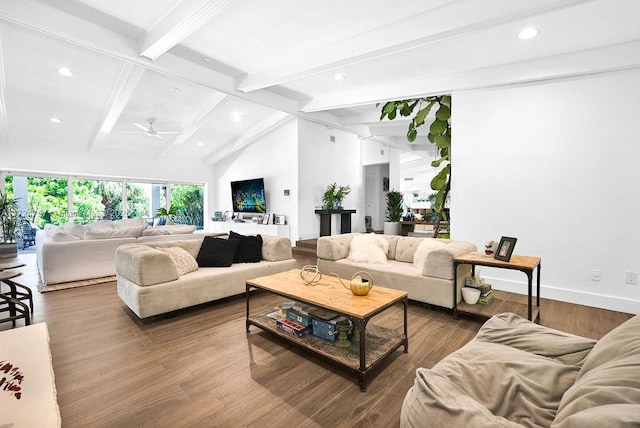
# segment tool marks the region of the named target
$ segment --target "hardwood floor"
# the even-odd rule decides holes
[[[366,393],[361,393],[355,380],[348,372],[253,327],[248,335],[245,331],[245,299],[240,297],[183,311],[176,316],[141,326],[131,319],[117,295],[115,282],[42,294],[36,291],[34,322],[47,322],[63,427],[200,427],[268,427],[272,426],[329,427],[398,427],[401,404],[414,379],[416,367],[429,367],[470,340],[482,324],[482,320],[466,317],[454,318],[449,311],[437,310],[412,302],[409,308],[409,353],[399,351],[371,376]],[[632,316],[627,314],[542,299],[540,324],[597,339]],[[20,256],[28,265],[20,281],[35,290],[38,280],[34,253]],[[372,321],[388,327],[402,328],[402,309],[398,307],[381,314]],[[252,299],[252,308],[277,306],[282,299],[261,292]],[[313,259],[299,258],[299,265],[314,263]],[[11,329],[11,323],[3,323],[0,330]]]

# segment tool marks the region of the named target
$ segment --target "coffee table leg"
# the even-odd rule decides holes
[[[406,296],[403,300],[404,312],[404,352],[408,354],[408,299]]]
[[[366,376],[366,320],[359,319],[355,320],[356,328],[358,329],[360,338],[360,358],[359,377],[360,389],[362,392],[366,392],[366,385],[367,381]]]

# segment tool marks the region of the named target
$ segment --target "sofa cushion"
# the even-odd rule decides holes
[[[396,249],[395,260],[403,262],[412,263],[414,259],[414,255],[423,238],[407,237],[402,237],[397,241]]]
[[[172,258],[176,266],[179,275],[181,276],[194,271],[198,269],[198,264],[193,256],[187,251],[180,247],[171,247],[167,248],[158,248],[159,250],[169,254]]]
[[[387,254],[389,243],[384,238],[380,237],[373,233],[354,236],[351,242],[349,252],[347,259],[355,262],[381,264],[387,262]]]
[[[261,261],[262,255],[262,247],[263,241],[261,235],[251,236],[247,236],[239,234],[233,231],[229,231],[229,240],[235,240],[239,241],[239,244],[233,259],[233,263],[256,263]]]
[[[422,271],[428,255],[432,250],[443,247],[446,244],[441,241],[435,239],[431,239],[427,238],[422,240],[418,246],[414,254],[413,264]]]
[[[492,414],[487,408],[471,397],[464,391],[445,377],[427,369],[417,369],[414,385],[407,394],[402,407],[400,425],[404,427],[421,428],[426,426],[441,427],[472,427],[476,428],[513,427],[522,427],[522,425],[509,421],[503,417]]]
[[[124,238],[131,237],[136,238],[142,236],[143,231],[146,229],[146,226],[140,226],[138,227],[123,228],[121,229],[109,228],[94,230],[96,229],[88,229],[85,233],[84,238],[85,240],[98,239],[103,239]]]
[[[139,216],[135,218],[125,219],[112,221],[112,226],[115,228],[121,229],[133,227],[148,226],[145,220]]]
[[[339,260],[348,257],[351,242],[354,237],[359,234],[353,233],[347,233],[349,234],[344,234],[320,237],[317,242],[317,254],[319,258],[329,260]]]
[[[575,383],[563,396],[553,426],[560,428],[584,426],[640,426],[640,338],[638,334],[640,327],[640,316],[635,316],[607,334],[595,345],[585,361]]]
[[[169,225],[167,226],[149,227],[145,228],[142,235],[145,236],[171,235],[180,234],[188,234],[193,233],[196,229],[196,225]]]
[[[62,227],[65,232],[78,238],[79,239],[84,239],[84,235],[87,229],[85,226],[77,224],[69,223],[62,225]]]
[[[262,252],[262,259],[266,261],[280,261],[292,259],[292,254],[291,243],[288,238],[278,237],[267,235],[262,236],[263,241]]]
[[[148,286],[176,280],[179,277],[175,263],[169,254],[142,244],[132,243],[119,246],[116,250],[116,273],[140,286]]]
[[[51,236],[51,240],[54,242],[64,242],[77,241],[81,239],[73,235],[67,233],[62,230],[56,230]]]
[[[458,256],[476,250],[476,246],[470,242],[442,240],[445,244],[443,247],[434,249],[428,253],[423,270],[423,275],[444,279],[453,279],[453,259]],[[432,239],[430,238],[422,238],[425,239]]]
[[[93,231],[103,230],[108,229],[113,229],[112,221],[110,220],[101,220],[93,222],[92,222],[85,225],[87,228]]]
[[[47,236],[52,237],[54,233],[60,230],[64,231],[63,227],[48,223],[44,225],[44,231]]]
[[[205,236],[196,259],[199,267],[228,267],[232,265],[234,257],[240,242],[239,240],[231,240]]]

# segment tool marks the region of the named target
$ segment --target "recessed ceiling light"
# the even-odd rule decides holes
[[[57,70],[60,75],[67,77],[69,77],[73,75],[72,71],[68,68],[64,67],[62,67]]]
[[[346,79],[346,76],[338,73],[334,75],[334,79],[337,81],[342,81]]]
[[[50,120],[50,122],[57,124],[61,123],[61,119],[60,119],[56,117],[52,117],[48,120]]]
[[[518,36],[519,38],[524,40],[526,39],[530,39],[535,37],[539,34],[539,30],[533,27],[527,27],[520,32]]]
[[[204,62],[211,62],[212,60],[212,59],[207,57],[203,57],[202,60]]]
[[[198,141],[200,142],[197,142],[197,146],[202,147],[204,146],[204,143],[202,141]]]
[[[238,112],[234,112],[233,114],[232,112],[232,117],[234,122],[237,122],[241,121],[242,117],[242,114]]]

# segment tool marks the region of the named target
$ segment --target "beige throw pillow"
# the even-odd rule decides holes
[[[180,247],[171,247],[167,248],[157,248],[157,249],[166,253],[172,257],[176,266],[179,275],[181,276],[194,271],[198,270],[198,265],[194,257],[187,251]]]
[[[386,256],[389,244],[385,239],[372,233],[368,234],[357,235],[352,239],[349,252],[347,259],[354,262],[380,264],[387,263],[387,258]]]

